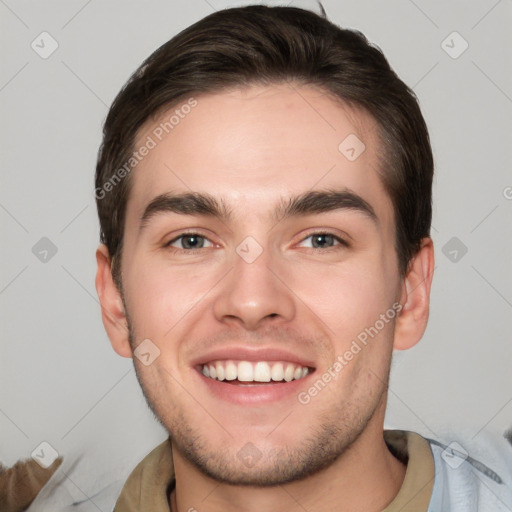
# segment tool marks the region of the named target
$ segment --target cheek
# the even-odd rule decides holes
[[[393,345],[394,325],[397,311],[393,308],[396,298],[394,291],[397,276],[381,262],[365,263],[361,260],[355,264],[314,274],[314,279],[304,272],[297,285],[298,295],[306,298],[307,307],[329,328],[327,334],[332,344],[332,353],[326,356],[324,363],[327,369],[337,361],[339,363],[334,371],[339,377],[331,389],[339,395],[345,393],[356,393],[355,383],[363,389],[380,389],[381,381],[385,380]],[[327,393],[324,400],[328,400]]]
[[[319,265],[314,267],[304,268],[300,271],[288,271],[287,278],[291,288],[307,305],[310,310],[327,325],[333,338],[344,340],[355,335],[364,328],[374,324],[385,311],[391,307],[395,299],[395,277],[380,261],[369,263],[362,259],[346,265],[333,265],[327,268]]]
[[[188,314],[203,302],[202,298],[212,289],[222,274],[219,269],[212,266],[193,267],[177,266],[172,267],[164,262],[155,263],[149,259],[145,261],[135,259],[131,262],[131,267],[126,269],[124,284],[127,306],[138,336],[151,337],[157,340],[167,337],[175,325],[186,320]]]

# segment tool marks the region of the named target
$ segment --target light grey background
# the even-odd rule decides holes
[[[114,354],[103,328],[94,283],[98,230],[93,191],[93,177],[102,124],[114,96],[141,61],[179,30],[228,3],[219,0],[159,1],[84,0],[52,1],[0,0],[0,27],[2,66],[0,77],[1,155],[0,223],[2,231],[0,283],[1,331],[0,374],[0,460],[7,465],[27,456],[44,440],[67,457],[84,453],[85,470],[116,471],[128,450],[137,461],[166,435],[147,409],[130,361]],[[512,171],[511,119],[512,113],[512,4],[511,0],[451,1],[323,1],[327,14],[336,24],[359,29],[382,49],[396,71],[417,93],[430,130],[436,163],[433,234],[437,252],[430,322],[424,339],[412,350],[395,354],[386,426],[415,430],[429,437],[441,436],[449,428],[463,431],[474,440],[486,430],[502,431],[512,423]],[[43,263],[31,250],[43,236],[51,240],[58,252]],[[45,60],[31,48],[32,40],[48,50],[50,41],[40,42],[44,30],[58,42],[58,49]],[[455,245],[442,249],[453,236],[468,248],[465,256]],[[470,46],[456,59],[444,51],[459,52],[465,42],[451,33],[456,31]],[[74,481],[75,488],[87,488],[87,483]],[[290,2],[296,6],[313,2]]]

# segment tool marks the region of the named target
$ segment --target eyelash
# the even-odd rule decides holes
[[[351,246],[347,241],[341,238],[333,233],[325,231],[320,231],[318,232],[313,232],[308,235],[301,240],[302,243],[309,238],[316,236],[331,236],[336,241],[340,243],[336,246],[336,245],[322,249],[312,247],[308,249],[318,250],[324,252],[329,252],[334,250],[338,247],[343,247],[347,248]],[[195,253],[202,250],[204,248],[190,249],[176,248],[171,245],[175,242],[183,238],[190,237],[197,237],[202,238],[211,242],[207,237],[200,234],[196,232],[183,232],[178,236],[174,238],[165,244],[164,243],[164,248],[172,250],[176,252],[180,252]]]

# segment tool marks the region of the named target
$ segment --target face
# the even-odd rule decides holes
[[[156,144],[133,170],[126,220],[122,264],[123,299],[130,326],[132,349],[149,338],[150,354],[160,354],[149,365],[134,357],[137,375],[149,405],[170,434],[175,449],[211,478],[236,484],[271,485],[303,477],[328,465],[377,422],[382,422],[401,282],[394,245],[395,233],[392,204],[380,180],[376,126],[370,115],[344,106],[314,88],[276,85],[198,96],[194,108],[182,109],[179,122],[160,140],[155,134],[172,111],[141,129],[136,146],[143,146],[149,135]],[[205,195],[202,201],[183,198],[185,194]]]

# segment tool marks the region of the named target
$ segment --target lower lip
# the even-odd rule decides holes
[[[198,376],[204,383],[212,394],[225,401],[240,405],[269,403],[289,398],[290,396],[295,397],[302,391],[309,386],[306,382],[312,373],[298,380],[293,380],[289,382],[269,383],[258,383],[251,385],[253,383],[241,384],[231,384],[225,381],[219,381],[205,376],[201,373],[197,372]]]

